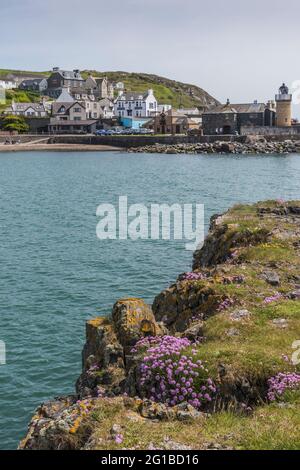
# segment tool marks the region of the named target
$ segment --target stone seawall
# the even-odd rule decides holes
[[[91,136],[88,135],[84,136],[62,135],[50,137],[49,143],[78,144],[101,145],[107,145],[122,148],[134,148],[152,146],[157,144],[169,146],[183,144],[211,144],[219,142],[241,143],[242,144],[247,142],[247,136],[186,136],[182,135],[168,136]],[[264,137],[269,142],[279,142],[288,140],[300,141],[300,134],[291,136],[285,135],[270,135]]]
[[[215,142],[220,140],[220,136],[187,136],[183,135],[167,136],[88,136],[84,136],[63,135],[59,136],[54,136],[49,139],[49,143],[80,144],[103,145],[116,146],[114,147],[125,148],[138,147],[159,144],[173,145],[182,144],[190,144]],[[222,141],[231,142],[242,142],[245,137],[235,136],[222,136]]]

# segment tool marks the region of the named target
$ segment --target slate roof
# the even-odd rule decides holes
[[[59,70],[55,70],[51,73],[59,73],[64,79],[71,80],[75,80],[82,81],[84,80],[81,75],[80,72],[70,71],[58,69]]]
[[[67,89],[63,88],[61,93],[59,97],[57,98],[56,103],[73,103],[75,101],[68,91]]]
[[[145,93],[129,92],[128,90],[128,92],[121,94],[123,95],[118,96],[117,101],[121,100],[124,101],[139,101],[147,98],[148,94],[149,94],[148,91]]]
[[[244,104],[231,104],[219,105],[211,109],[206,111],[204,114],[220,114],[224,113],[225,114],[232,113],[236,114],[243,113],[262,113],[266,110],[266,105],[263,103],[248,103]]]
[[[32,108],[33,109],[37,112],[45,112],[45,108],[44,104],[36,103],[13,103],[11,107],[14,111],[25,112],[28,108]]]
[[[76,101],[72,101],[74,102],[54,102],[52,105],[52,113],[54,114],[58,114],[61,107],[63,106],[65,109],[65,113],[73,106],[75,105],[80,106],[84,109],[86,108],[80,103]]]
[[[47,79],[45,78],[38,78],[36,79],[26,79],[21,82],[21,85],[26,85],[28,86],[32,85],[39,84],[43,81]]]

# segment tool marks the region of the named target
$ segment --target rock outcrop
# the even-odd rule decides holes
[[[149,436],[149,423],[179,421],[188,427],[182,435],[177,426],[173,426],[174,434],[158,435],[156,445],[164,449],[174,446],[178,448],[232,448],[232,442],[196,441],[191,447],[184,434],[197,425],[197,432],[221,410],[230,410],[238,416],[249,417],[248,425],[257,433],[257,423],[271,409],[275,414],[274,422],[280,421],[283,408],[277,414],[269,407],[267,390],[270,378],[282,373],[295,373],[295,366],[288,357],[292,344],[300,338],[300,202],[279,200],[251,205],[239,205],[222,215],[212,218],[210,230],[203,247],[194,254],[193,272],[181,274],[175,283],[155,298],[152,308],[140,299],[122,299],[115,304],[110,318],[98,318],[87,321],[86,342],[83,351],[83,371],[76,385],[76,395],[58,399],[40,406],[30,424],[28,434],[20,445],[20,449],[109,449],[122,443],[125,435],[127,448],[131,448],[132,426],[138,426],[141,441],[137,448],[156,448]],[[289,406],[299,418],[298,401],[289,401]],[[170,427],[161,424],[158,428],[170,433]],[[257,406],[263,406],[263,413],[254,414]],[[241,427],[238,442],[243,431]]]
[[[146,336],[151,336],[162,335],[166,330],[156,322],[151,307],[142,300],[135,298],[121,299],[113,307],[111,319],[103,317],[93,319],[88,321],[86,327],[86,341],[83,351],[83,371],[76,384],[76,390],[79,397],[96,396],[104,390],[106,394],[114,396],[120,394],[126,388],[126,371],[131,367],[131,350],[138,340]]]
[[[171,145],[157,143],[154,145],[128,148],[128,152],[133,153],[152,153],[175,154],[235,154],[239,155],[248,154],[279,154],[300,153],[300,140],[269,141],[262,137],[251,136],[251,137],[246,138],[244,143],[238,142],[225,142],[219,141],[211,143],[187,143]]]

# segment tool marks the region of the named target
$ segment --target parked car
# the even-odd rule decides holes
[[[104,129],[99,129],[101,130],[96,130],[94,134],[98,136],[101,136],[106,135],[106,130]]]
[[[144,135],[149,134],[153,134],[154,132],[154,130],[152,129],[145,128],[141,128],[140,131],[141,131],[140,133]]]

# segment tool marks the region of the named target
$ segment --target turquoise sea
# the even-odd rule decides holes
[[[119,195],[128,196],[128,203],[200,203],[205,204],[206,225],[213,214],[222,212],[234,204],[275,198],[300,199],[300,156],[270,156],[170,155],[111,153],[17,152],[19,153],[0,153],[0,340],[5,342],[7,351],[7,364],[0,366],[0,449],[14,449],[25,434],[28,422],[35,409],[41,402],[56,396],[73,392],[73,385],[80,372],[86,320],[94,316],[108,314],[117,298],[137,295],[152,303],[154,296],[176,279],[177,274],[191,269],[192,253],[186,250],[183,241],[121,240],[99,241],[96,236],[96,208],[101,202],[117,204]]]

